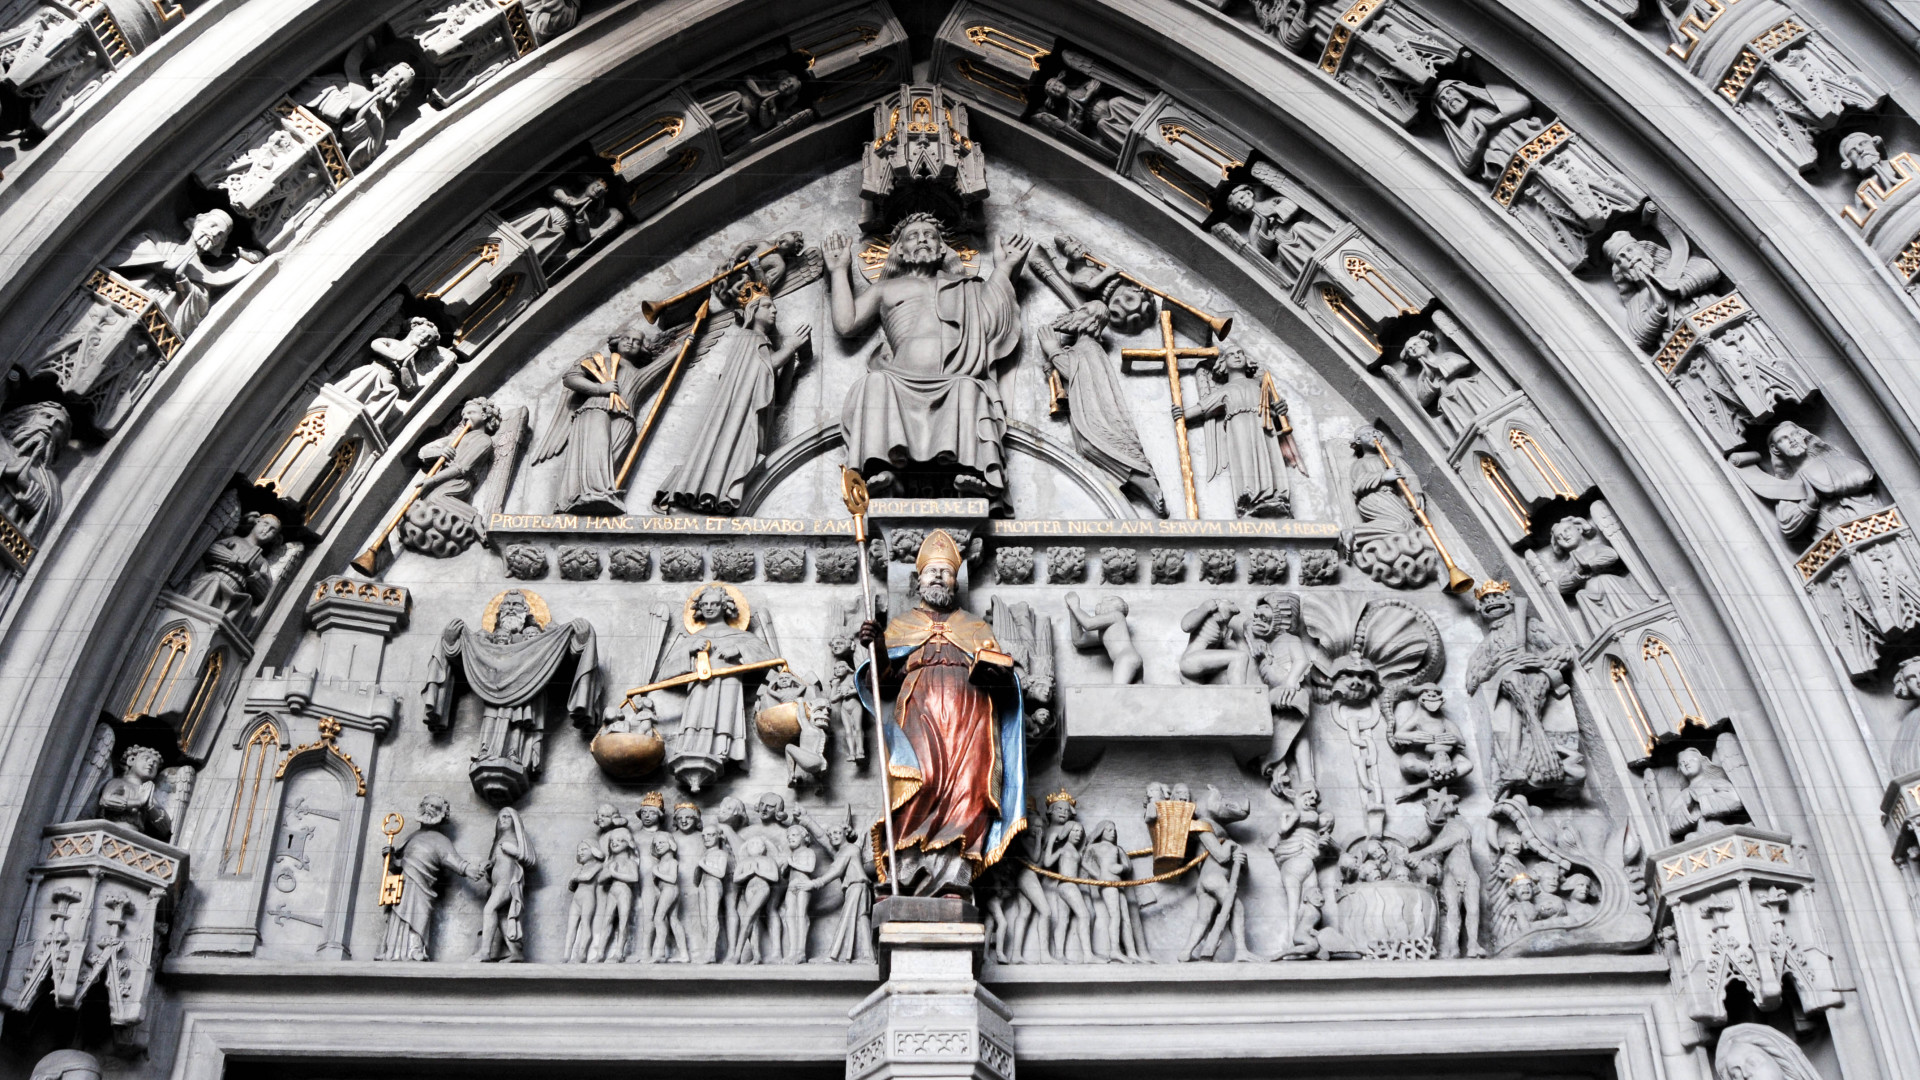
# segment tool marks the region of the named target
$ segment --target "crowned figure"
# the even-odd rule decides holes
[[[1026,771],[1023,704],[1013,658],[1002,650],[987,622],[960,608],[956,581],[962,562],[959,546],[946,531],[935,529],[923,541],[916,563],[919,604],[880,627],[869,621],[859,629],[862,644],[883,640],[881,681],[894,695],[894,714],[883,724],[896,852],[893,866],[882,860],[881,877],[897,871],[903,895],[970,897],[973,880],[1005,854],[1011,842],[1026,826]],[[862,699],[870,682],[862,664]]]

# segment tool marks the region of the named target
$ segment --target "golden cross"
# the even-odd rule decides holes
[[[1163,361],[1169,381],[1172,404],[1179,409],[1184,407],[1179,365],[1181,359],[1212,358],[1220,355],[1217,347],[1179,347],[1175,340],[1171,310],[1163,306],[1160,312],[1161,347],[1146,349],[1122,349],[1122,361]],[[1183,417],[1175,420],[1174,424],[1188,517],[1197,520],[1199,516],[1194,472],[1189,443],[1187,426]]]

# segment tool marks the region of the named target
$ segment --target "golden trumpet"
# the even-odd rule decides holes
[[[456,452],[461,442],[472,429],[471,423],[463,422],[448,449],[433,465],[381,531],[371,545],[351,562],[351,566],[370,576],[377,572],[379,554],[386,545],[388,539],[417,500],[427,482],[433,479]]]
[[[1224,340],[1229,336],[1233,323],[1232,316],[1219,317],[1152,286],[1125,272],[1116,270],[1116,274],[1124,280],[1196,317],[1208,326],[1217,339]],[[1102,268],[1111,268],[1108,264],[1089,253],[1082,253],[1086,261]]]
[[[642,302],[642,317],[650,324],[655,324],[662,312],[709,290],[716,284],[728,277],[748,267],[752,261],[780,252],[776,245],[759,253],[751,259],[743,260],[726,270],[676,295],[663,300]]]
[[[1424,529],[1443,561],[1448,573],[1447,592],[1454,594],[1464,593],[1474,587],[1476,580],[1457,566],[1405,478],[1402,474],[1396,478],[1396,483],[1402,496]],[[1380,440],[1376,439],[1373,444],[1388,469],[1398,472],[1397,467]]]

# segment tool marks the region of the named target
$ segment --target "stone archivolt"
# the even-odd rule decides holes
[[[1551,402],[1404,263],[1290,171],[1280,150],[1029,18],[963,1],[933,37],[933,83],[906,83],[908,32],[884,4],[852,5],[739,54],[608,124],[458,230],[324,362],[302,408],[208,517],[127,660],[96,755],[164,746],[194,859],[152,831],[132,871],[193,867],[208,897],[185,921],[187,956],[455,958],[596,963],[860,963],[874,948],[939,950],[872,906],[890,862],[864,841],[876,809],[852,584],[863,561],[895,613],[934,595],[914,552],[939,529],[956,537],[954,587],[992,637],[961,649],[1006,656],[997,768],[1028,774],[971,886],[987,954],[996,963],[1479,958],[1646,951],[1665,927],[1694,1045],[1730,1021],[1729,987],[1795,1021],[1842,1003],[1808,859],[1755,784],[1736,730],[1738,690],[1696,642],[1689,611],[1617,514],[1613,461],[1556,429]],[[1913,655],[1920,580],[1901,513],[1778,332],[1627,173],[1419,12],[1389,3],[1254,5],[1259,27],[1399,124],[1428,119],[1463,174],[1568,274],[1610,275],[1621,329],[1765,509],[1847,673],[1867,687]],[[190,218],[190,240],[135,233],[49,326],[54,339],[118,312],[109,396],[50,360],[30,391],[105,436],[255,263],[292,255],[321,210],[429,109],[449,107],[574,24],[577,4],[419,4],[217,150],[193,181],[228,207]],[[120,797],[71,801],[22,921],[7,1005],[80,1005],[72,948],[112,975],[112,1019],[130,1045],[165,934],[128,935],[134,900],[53,885],[84,845],[130,853]],[[694,205],[704,184],[826,132],[855,132],[864,161],[774,201],[645,282],[657,305],[607,304],[578,318],[591,350],[536,355],[521,323],[632,250],[636,223]],[[1800,169],[1820,134],[1878,97],[1785,8],[1737,57],[1720,91]],[[1249,284],[1211,284],[1017,166],[1033,210],[994,201],[986,131],[1071,156]],[[959,1027],[860,1036],[849,1070],[935,1057],[1010,1076],[1003,1006],[943,958]],[[1224,290],[1277,300],[1315,359],[1348,364],[1401,422],[1377,424]],[[874,549],[861,552],[821,480],[844,446],[876,489]],[[360,552],[354,576],[318,581],[300,634],[279,604],[311,550]],[[547,601],[502,579],[543,580],[558,565],[568,656],[547,647]],[[487,809],[445,783],[472,738],[469,774]],[[174,884],[149,885],[140,918],[162,922]],[[1861,213],[1898,204],[1897,160]],[[596,740],[545,743],[554,711]],[[1057,220],[1088,232],[1031,239],[1018,229]],[[498,592],[477,634],[451,620]],[[253,669],[254,648],[270,638],[285,667]],[[232,858],[234,836],[265,849],[253,869]],[[403,629],[416,602],[446,634]],[[871,105],[873,136],[835,118]],[[1793,80],[1822,73],[1825,111]],[[196,768],[223,786],[191,805]],[[459,715],[461,751],[437,736]]]

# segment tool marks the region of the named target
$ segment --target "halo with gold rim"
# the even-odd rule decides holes
[[[737,612],[736,617],[727,623],[737,630],[745,630],[749,627],[751,613],[750,606],[742,592],[732,584],[710,581],[699,586],[690,593],[683,606],[683,626],[688,634],[698,634],[705,624],[696,617],[695,606],[700,596],[710,589],[720,588],[733,600]]]
[[[483,632],[492,633],[496,630],[498,610],[505,595],[515,592],[519,593],[525,597],[530,613],[537,625],[544,629],[551,623],[550,610],[542,597],[534,591],[526,589],[509,589],[502,592],[491,599],[485,609],[482,620]]]

